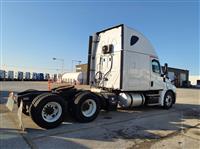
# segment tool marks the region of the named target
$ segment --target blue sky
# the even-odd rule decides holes
[[[61,67],[61,62],[52,60],[53,57],[63,58],[65,61],[65,69],[71,70],[72,66],[72,60],[80,60],[84,63],[87,63],[88,36],[102,29],[123,23],[142,32],[151,42],[156,50],[162,64],[167,62],[169,66],[185,69],[188,69],[192,75],[198,75],[200,74],[199,31],[199,1],[142,1],[117,1],[111,2],[101,1],[89,1],[85,2],[79,1],[74,2],[72,1],[23,1],[15,0],[11,1],[7,0],[5,1],[1,1],[1,51],[1,65],[8,66],[19,69],[23,68],[30,72],[33,69],[49,71],[56,71],[55,69]]]

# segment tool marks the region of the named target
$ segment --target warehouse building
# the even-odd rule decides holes
[[[189,70],[187,70],[176,68],[168,67],[168,76],[171,81],[172,79],[172,83],[177,87],[188,87],[190,86],[189,77]],[[164,67],[161,68],[164,69]]]
[[[168,67],[168,76],[171,81],[172,79],[172,83],[177,87],[188,87],[190,86],[189,77],[189,71],[187,70],[176,68]],[[86,64],[79,64],[81,65],[76,65],[76,72],[80,72],[87,73],[88,65]],[[161,68],[164,69],[164,67]]]
[[[79,64],[81,65],[76,65],[76,72],[80,72],[87,73],[88,65],[86,64]]]

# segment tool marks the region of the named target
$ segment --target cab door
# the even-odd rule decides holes
[[[151,66],[150,64],[151,71],[150,69],[151,75],[150,86],[150,90],[163,90],[164,88],[164,84],[163,77],[161,77],[161,71],[162,73],[161,68],[159,61],[156,59],[152,59],[151,57],[150,62]]]

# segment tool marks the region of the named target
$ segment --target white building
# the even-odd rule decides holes
[[[189,79],[191,83],[191,85],[197,85],[197,80],[200,80],[200,76],[198,75],[191,75],[190,74]]]

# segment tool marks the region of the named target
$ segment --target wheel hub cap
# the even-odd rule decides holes
[[[44,112],[46,115],[50,115],[53,114],[54,110],[52,106],[46,106],[48,107],[44,108]]]
[[[56,102],[51,102],[47,103],[43,108],[42,111],[41,115],[42,113],[42,118],[47,122],[53,122],[57,121],[60,117],[62,113],[62,108],[60,104]]]
[[[86,99],[88,100],[85,100],[81,107],[81,110],[82,114],[86,117],[90,117],[94,115],[96,111],[97,108],[96,103],[95,101],[91,99]]]
[[[171,96],[167,96],[166,99],[166,104],[169,106],[172,102],[172,97]]]

